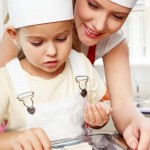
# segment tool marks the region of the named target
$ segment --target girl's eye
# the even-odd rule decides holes
[[[93,9],[97,9],[99,7],[97,5],[91,2],[88,2],[89,7]]]
[[[34,46],[38,46],[42,45],[43,42],[42,41],[40,42],[32,42],[31,44]]]
[[[67,37],[62,37],[60,38],[55,39],[60,42],[66,41]]]

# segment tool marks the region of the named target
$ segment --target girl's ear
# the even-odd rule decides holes
[[[6,30],[9,35],[10,35],[13,40],[16,40],[17,36],[17,32],[16,29],[12,28],[14,27],[8,26]]]
[[[18,41],[17,43],[18,40],[17,39],[17,33],[16,29],[12,28],[14,27],[8,26],[6,30],[6,31],[12,39],[15,45],[17,46]]]

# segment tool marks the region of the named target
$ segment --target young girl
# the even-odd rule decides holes
[[[8,118],[7,121],[6,132],[0,134],[0,149],[10,150],[11,149],[27,150],[34,149],[50,149],[50,141],[74,137],[86,134],[85,124],[84,121],[91,127],[98,127],[102,126],[108,122],[109,115],[112,111],[109,107],[98,101],[102,98],[106,90],[105,86],[97,73],[91,64],[84,55],[73,50],[71,50],[72,44],[72,21],[73,17],[72,10],[72,1],[68,0],[44,0],[8,0],[8,6],[10,18],[10,22],[12,26],[7,28],[7,31],[16,45],[20,52],[19,57],[14,59],[5,65],[7,66],[0,69],[0,78],[1,82],[0,87],[0,123],[4,121],[4,116]]]

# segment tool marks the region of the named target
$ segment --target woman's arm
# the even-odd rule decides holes
[[[132,89],[131,82],[130,69],[129,60],[128,47],[126,42],[124,39],[124,41],[114,48],[107,54],[103,57],[104,64],[105,70],[106,79],[108,87],[108,89],[111,101],[111,105],[113,110],[113,115],[112,115],[114,122],[115,125],[117,129],[120,133],[124,133],[123,132],[127,126],[131,123],[132,120],[142,116],[142,115],[137,109],[134,103],[133,104]]]
[[[112,115],[114,123],[116,128],[124,137],[128,145],[133,149],[150,149],[150,119],[146,118],[137,108],[134,103],[132,95],[131,81],[130,70],[129,59],[128,48],[126,42],[127,41],[124,41],[121,43],[111,51],[103,57],[104,65],[105,69],[106,79],[108,85],[108,89],[110,96],[111,106],[113,111]]]
[[[10,37],[7,32],[8,31],[5,31],[1,41],[0,42],[0,67],[4,66],[6,63],[12,59],[17,56],[17,50],[15,45]]]

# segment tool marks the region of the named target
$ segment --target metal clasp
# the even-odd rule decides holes
[[[35,113],[35,107],[33,106],[34,102],[33,103],[34,92],[32,91],[28,91],[30,92],[23,93],[17,96],[17,98],[18,100],[23,102],[24,106],[28,107],[27,108],[28,113],[33,114]]]
[[[87,94],[87,89],[86,91],[87,84],[89,77],[87,76],[76,76],[76,82],[79,83],[79,87],[81,90],[81,96],[85,97]]]

